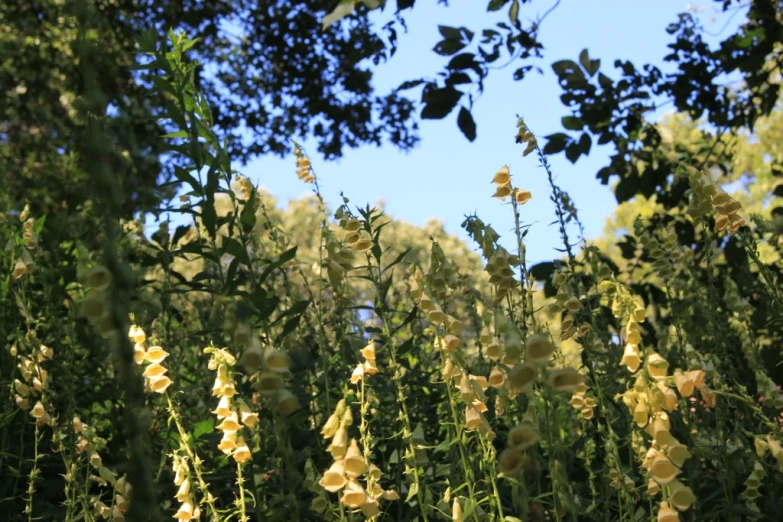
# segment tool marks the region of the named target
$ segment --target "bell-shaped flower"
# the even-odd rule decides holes
[[[544,364],[549,361],[555,349],[555,347],[550,340],[548,336],[540,334],[536,334],[528,337],[526,344],[526,360],[538,364]]]
[[[695,500],[695,496],[690,488],[681,483],[679,480],[675,480],[669,484],[669,496],[668,500],[670,504],[680,511],[684,511],[688,510]]]
[[[242,423],[249,428],[253,428],[257,425],[259,420],[256,412],[252,411],[245,401],[241,399],[238,400],[239,416]]]
[[[151,390],[160,394],[164,394],[167,389],[173,382],[170,378],[165,375],[159,375],[149,378],[149,385]]]
[[[217,407],[212,413],[216,415],[220,419],[224,418],[230,415],[232,411],[231,404],[231,397],[223,396],[220,399]]]
[[[668,371],[669,363],[660,355],[656,353],[650,353],[647,358],[646,364],[646,368],[651,377],[657,380],[665,378]]]
[[[509,370],[507,378],[512,389],[522,393],[527,393],[531,388],[537,377],[537,369],[532,363],[527,362],[525,363],[518,364]]]
[[[361,508],[369,499],[364,489],[356,482],[351,480],[347,482],[344,488],[344,492],[340,500],[342,503],[350,508]]]
[[[508,476],[513,476],[519,473],[524,465],[526,460],[525,455],[516,449],[507,448],[501,452],[498,457],[498,462],[499,470],[504,474]]]
[[[508,446],[519,451],[522,451],[536,444],[540,439],[540,434],[538,430],[529,424],[521,424],[511,429],[508,434]]]
[[[664,486],[673,481],[680,472],[678,468],[663,454],[658,452],[652,460],[652,464],[650,468],[651,476],[660,484]]]
[[[478,428],[481,423],[482,416],[480,412],[470,404],[466,408],[465,418],[466,416],[465,424],[465,428],[470,430]]]
[[[343,462],[344,469],[347,476],[352,478],[361,475],[366,470],[366,461],[359,448],[356,440],[352,439],[344,457]]]
[[[266,370],[262,370],[259,375],[255,385],[257,390],[263,395],[267,396],[271,396],[284,387],[284,382],[278,373]]]
[[[620,366],[626,366],[631,373],[635,373],[641,365],[641,355],[638,349],[638,346],[633,344],[628,343],[625,347],[623,356],[620,362]]]
[[[224,432],[223,436],[217,447],[225,454],[229,456],[237,446],[237,439],[236,432]]]
[[[555,369],[550,371],[547,376],[547,383],[555,390],[564,392],[573,393],[583,381],[583,376],[575,369],[571,367],[562,367],[564,368]]]
[[[488,381],[490,386],[496,389],[502,388],[505,383],[505,374],[501,371],[499,367],[495,366],[491,370]]]
[[[338,491],[344,487],[346,483],[345,472],[342,459],[334,462],[330,467],[323,475],[319,483],[325,490],[333,493]]]
[[[159,346],[153,346],[147,350],[145,357],[146,360],[150,362],[155,364],[160,363],[168,356],[168,352]]]
[[[277,372],[284,372],[289,369],[289,365],[290,365],[288,356],[285,352],[269,347],[264,352],[264,366],[268,369]]]
[[[657,522],[679,522],[679,517],[677,511],[671,508],[667,502],[663,501],[660,505],[657,520]]]
[[[254,373],[260,369],[264,361],[264,354],[260,342],[257,337],[254,336],[251,340],[250,345],[244,351],[240,357],[238,363],[246,369],[248,373]]]
[[[238,415],[236,411],[232,411],[229,416],[225,417],[221,423],[215,427],[225,433],[234,433],[238,431],[241,427],[239,420]]]
[[[252,455],[250,450],[243,437],[239,436],[236,443],[236,447],[233,454],[233,457],[237,463],[242,464],[247,462],[252,459]]]

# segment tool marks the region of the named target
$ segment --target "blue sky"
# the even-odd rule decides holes
[[[447,231],[466,238],[460,226],[465,214],[476,212],[484,221],[490,223],[505,239],[504,244],[511,248],[513,219],[510,206],[492,198],[491,178],[500,167],[508,163],[516,185],[532,191],[533,199],[522,208],[522,221],[533,225],[527,239],[528,258],[533,262],[551,259],[560,255],[553,249],[560,245],[553,210],[544,173],[532,155],[522,159],[522,147],[514,143],[518,113],[539,137],[561,130],[560,118],[569,113],[559,100],[561,90],[549,64],[558,59],[576,59],[583,48],[588,48],[592,58],[602,58],[602,71],[613,77],[615,59],[628,59],[639,65],[650,62],[668,70],[662,60],[670,37],[664,30],[688,4],[684,0],[562,0],[559,7],[546,18],[541,31],[546,57],[539,62],[545,74],[531,74],[521,82],[512,81],[514,66],[492,72],[483,95],[473,107],[479,137],[471,144],[456,127],[456,110],[444,120],[420,122],[421,144],[407,154],[387,145],[381,148],[370,146],[348,151],[342,159],[326,162],[314,152],[311,157],[326,201],[335,209],[342,189],[355,205],[383,203],[388,215],[420,226],[432,217],[444,221]],[[452,1],[450,7],[439,6],[434,0],[420,0],[407,18],[408,33],[400,35],[397,55],[376,69],[374,83],[379,93],[388,92],[404,80],[428,76],[443,69],[444,59],[429,50],[441,39],[436,25],[465,26],[476,31],[507,19],[506,12],[486,13],[487,0]],[[595,180],[595,172],[606,163],[611,148],[594,146],[589,157],[582,157],[574,166],[560,155],[550,158],[559,185],[571,195],[590,238],[599,235],[616,202],[611,189]],[[277,197],[279,206],[312,190],[296,178],[293,158],[260,157],[241,170],[253,181]],[[722,15],[712,16],[712,1],[700,1],[707,11],[700,15],[708,30],[719,32],[728,18]],[[521,7],[520,19],[535,18],[552,4],[542,0]],[[724,37],[743,20],[737,15],[723,32]],[[382,22],[390,12],[371,15]],[[305,148],[315,152],[315,143],[304,141]],[[418,101],[418,91],[410,91]]]

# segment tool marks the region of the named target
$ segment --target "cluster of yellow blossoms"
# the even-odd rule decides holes
[[[172,381],[166,374],[168,370],[160,363],[168,356],[168,352],[159,346],[153,346],[147,349],[146,346],[146,335],[143,329],[133,324],[129,329],[128,336],[134,343],[134,361],[139,365],[148,363],[143,373],[145,379],[146,385],[150,391],[163,394],[172,383]]]
[[[579,329],[575,323],[575,314],[584,308],[579,298],[568,289],[567,276],[563,271],[557,271],[553,276],[553,284],[557,289],[554,302],[549,305],[549,313],[554,314],[561,313],[560,323],[561,331],[560,340],[565,340],[570,338],[577,334],[584,335],[589,331],[589,325],[584,325]]]
[[[513,267],[519,266],[519,257],[510,254],[507,250],[502,247],[497,247],[489,257],[485,270],[489,275],[489,283],[493,285],[495,292],[495,304],[501,302],[519,283],[514,277],[514,272]]]
[[[183,521],[198,520],[201,514],[200,509],[196,503],[195,499],[191,490],[191,472],[186,458],[180,455],[174,454],[172,467],[175,473],[174,483],[178,489],[175,497],[180,504],[178,509],[173,518]]]
[[[17,357],[21,379],[14,379],[15,403],[21,409],[30,411],[30,415],[35,418],[39,425],[53,425],[53,418],[44,406],[44,387],[49,375],[47,370],[42,367],[42,363],[52,358],[54,354],[53,350],[42,344],[34,351],[29,358],[19,353],[19,348],[15,345],[10,348],[11,355]],[[30,408],[33,400],[37,402]]]
[[[518,204],[524,204],[530,200],[532,196],[530,192],[526,190],[515,188],[511,185],[511,178],[510,171],[508,166],[503,166],[494,176],[492,182],[497,187],[493,196],[503,200],[510,195],[512,195]]]
[[[512,476],[518,473],[524,468],[531,465],[532,461],[530,456],[526,452],[527,449],[537,444],[541,437],[539,432],[536,411],[531,403],[520,424],[509,431],[507,438],[507,447],[500,454],[498,458],[498,463],[500,471],[506,475]]]
[[[296,157],[297,177],[305,183],[311,183],[315,180],[315,176],[312,171],[310,159],[306,157],[301,149],[298,145],[294,145],[294,153]]]
[[[394,490],[384,490],[378,483],[382,475],[381,469],[368,462],[355,439],[348,440],[348,429],[353,423],[353,414],[342,398],[320,432],[327,439],[332,439],[327,449],[334,459],[332,464],[324,473],[319,483],[327,492],[336,493],[342,491],[340,502],[348,508],[359,509],[366,518],[370,519],[380,514],[379,499],[396,500],[400,497]],[[369,486],[366,490],[359,482],[361,476],[366,477]]]
[[[639,452],[644,453],[642,466],[647,470],[648,480],[647,491],[652,496],[662,492],[665,500],[661,502],[659,510],[659,519],[671,522],[678,520],[677,510],[682,511],[687,510],[695,500],[692,490],[676,479],[684,462],[690,455],[688,448],[671,435],[669,413],[675,411],[679,404],[677,395],[667,382],[672,380],[668,376],[669,363],[659,354],[652,352],[647,357],[645,367],[646,372],[638,375],[634,387],[624,393],[622,399],[632,414],[635,424],[653,438],[649,448],[638,445]],[[693,394],[694,388],[709,390],[704,383],[705,374],[701,369],[689,372],[676,372],[674,380],[681,397],[686,398]]]
[[[721,231],[728,228],[731,232],[735,232],[744,225],[745,221],[738,213],[742,206],[739,202],[735,200],[716,184],[709,180],[709,175],[691,166],[685,166],[684,170],[690,186],[688,214],[695,219],[701,218],[708,214],[715,213],[715,231]]]
[[[216,427],[224,433],[218,447],[224,454],[232,456],[238,464],[243,464],[251,460],[252,454],[243,436],[238,434],[243,425],[251,429],[258,425],[259,420],[257,413],[253,412],[242,399],[233,399],[237,394],[234,378],[233,367],[236,363],[236,359],[227,350],[210,347],[205,349],[204,352],[211,355],[208,367],[217,373],[212,390],[212,394],[219,399],[217,407],[213,412],[222,422]]]
[[[92,469],[97,470],[98,476],[90,478],[103,486],[111,485],[114,493],[111,508],[95,496],[92,501],[97,515],[106,520],[110,519],[119,522],[124,522],[126,514],[129,508],[129,504],[132,488],[124,476],[118,479],[115,473],[103,465],[99,452],[106,444],[106,440],[98,436],[95,428],[81,421],[78,417],[74,417],[72,423],[73,430],[77,436],[76,453],[80,455],[85,454]]]
[[[366,252],[372,247],[373,241],[368,232],[362,226],[362,222],[356,218],[350,215],[346,205],[342,205],[335,213],[335,218],[339,220],[339,225],[344,233],[342,243],[357,252]],[[345,261],[350,261],[353,257],[346,251],[342,252],[337,259],[344,258]]]
[[[371,338],[367,345],[359,351],[365,360],[357,365],[352,374],[350,380],[352,384],[358,384],[363,379],[365,375],[369,376],[377,374],[378,370],[376,363],[376,349],[374,341]]]
[[[242,329],[246,330],[249,344],[240,357],[239,362],[250,375],[256,389],[261,395],[274,399],[278,411],[284,415],[288,415],[299,409],[300,405],[298,400],[286,387],[285,378],[290,378],[289,359],[285,352],[268,346],[262,346],[259,336],[255,335],[251,336],[245,325],[239,325],[238,330]],[[233,360],[232,356],[226,352],[227,356],[226,361]],[[207,348],[204,353],[211,353],[212,348]],[[226,370],[235,363],[231,362],[226,366]],[[221,371],[218,364],[215,368]],[[235,340],[239,336],[235,335]]]
[[[30,212],[29,205],[26,205],[24,209],[19,215],[19,219],[23,224],[23,235],[25,249],[21,250],[21,255],[17,260],[12,270],[12,278],[19,279],[33,270],[35,266],[31,253],[37,248],[38,240],[35,230],[35,219],[30,216]]]

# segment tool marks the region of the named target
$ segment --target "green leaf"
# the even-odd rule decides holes
[[[570,144],[566,147],[565,152],[565,156],[571,163],[575,163],[578,159],[581,154],[578,144],[572,140]]]
[[[592,143],[592,139],[590,135],[586,132],[582,134],[578,143],[578,147],[581,154],[587,156],[591,149]]]
[[[464,107],[461,107],[457,121],[459,128],[468,140],[472,142],[476,139],[476,124],[469,110]]]
[[[563,133],[558,133],[550,135],[544,137],[548,140],[543,149],[543,153],[548,155],[551,154],[555,154],[563,151],[571,139],[567,134]]]
[[[199,422],[194,425],[193,432],[193,438],[197,439],[203,435],[208,434],[214,431],[214,421],[212,418],[208,418]]]
[[[568,130],[577,131],[582,130],[584,123],[579,117],[573,116],[566,116],[561,119],[564,128]]]
[[[454,54],[458,52],[468,45],[458,40],[442,40],[433,47],[433,51],[442,56],[449,56]]]
[[[447,87],[433,90],[428,93],[424,97],[425,106],[422,111],[421,116],[424,119],[441,119],[448,115],[454,108],[461,98],[463,93],[451,87]]]
[[[510,1],[511,0],[491,0],[488,5],[487,10],[489,12],[491,12],[496,11],[500,9]]]
[[[592,77],[598,70],[600,66],[600,60],[590,60],[587,48],[581,51],[579,58],[582,67],[587,73],[589,77]]]
[[[286,251],[275,261],[269,264],[262,272],[259,277],[259,283],[263,282],[269,275],[273,271],[292,259],[296,256],[297,247],[296,246]]]
[[[583,72],[575,62],[571,60],[560,60],[552,64],[552,69],[557,75],[560,81],[564,81],[568,83],[580,81],[584,81],[585,77]]]
[[[223,252],[231,255],[247,266],[250,267],[251,262],[246,248],[236,239],[231,237],[223,237]]]

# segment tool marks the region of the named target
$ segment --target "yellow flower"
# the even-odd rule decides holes
[[[147,366],[143,373],[144,376],[150,379],[163,375],[167,372],[167,369],[158,363],[154,363]]]
[[[135,343],[133,357],[136,364],[142,364],[146,355],[145,349],[142,344]]]
[[[359,383],[363,379],[364,373],[364,365],[360,363],[354,369],[350,378],[350,382],[355,385]]]
[[[300,408],[300,404],[297,398],[287,389],[282,389],[278,395],[277,402],[278,411],[284,415],[289,415]]]
[[[87,285],[94,289],[98,289],[99,290],[105,288],[111,282],[111,274],[105,267],[98,265],[91,269],[87,276]]]
[[[478,427],[481,423],[481,414],[476,408],[469,404],[466,408],[466,418],[465,425],[466,429],[474,429]]]
[[[672,436],[669,441],[669,446],[667,453],[669,458],[676,466],[681,467],[686,459],[690,457],[691,455],[687,447],[679,442],[675,439]]]
[[[522,364],[518,364],[512,368],[508,373],[508,380],[512,389],[526,394],[531,388],[537,377],[537,371],[535,366],[527,362]]]
[[[366,462],[359,448],[356,440],[353,438],[343,460],[343,465],[345,473],[348,477],[356,477],[364,473],[366,466]]]
[[[239,436],[236,444],[236,448],[233,454],[233,457],[237,463],[242,464],[247,462],[251,460],[252,455],[243,437]]]
[[[448,352],[452,352],[456,351],[460,343],[460,339],[456,336],[452,334],[447,334],[443,339],[442,345]]]
[[[220,419],[224,418],[230,415],[232,411],[231,406],[231,397],[222,396],[219,401],[217,408],[212,413],[216,415]]]
[[[338,491],[344,487],[346,483],[344,466],[342,459],[333,463],[329,469],[324,474],[319,483],[325,490],[333,493]]]
[[[242,423],[246,426],[251,429],[257,425],[259,420],[257,413],[252,411],[248,405],[241,399],[238,400],[239,411],[239,415]]]
[[[537,429],[528,424],[523,424],[515,427],[510,430],[508,436],[508,446],[521,452],[522,451],[536,444],[540,439],[540,435]]]
[[[259,340],[254,336],[251,340],[250,345],[241,355],[238,362],[250,373],[254,373],[260,369],[264,361],[264,354]]]
[[[668,500],[670,504],[680,511],[684,511],[688,510],[695,500],[695,497],[691,489],[683,484],[679,480],[674,480],[669,487],[670,495]]]
[[[491,371],[488,382],[490,386],[496,389],[500,388],[504,385],[505,381],[505,376],[503,372],[498,368],[500,367],[494,366]]]
[[[345,456],[347,447],[347,433],[345,426],[341,425],[334,436],[331,445],[327,448],[335,460],[341,459]]]
[[[176,494],[175,497],[179,502],[183,502],[189,497],[190,491],[190,481],[186,478],[180,485]]]
[[[553,388],[558,391],[573,393],[576,388],[583,382],[583,377],[574,368],[568,367],[563,367],[565,368],[555,369],[550,371],[547,377],[548,384]]]
[[[237,446],[236,442],[237,440],[236,432],[225,432],[220,442],[217,447],[221,450],[224,454],[229,455]]]
[[[45,409],[43,405],[39,400],[34,406],[30,412],[31,416],[37,419],[39,419],[43,418],[46,413]]]
[[[508,166],[503,166],[494,176],[492,182],[497,185],[501,186],[509,184],[510,180],[510,171]]]
[[[651,353],[647,358],[646,368],[651,377],[657,380],[665,378],[668,370],[669,364],[663,357],[656,353]]]
[[[525,463],[525,456],[519,451],[511,448],[507,448],[501,452],[498,458],[498,463],[500,471],[506,475],[513,476],[519,473]]]
[[[152,363],[160,363],[169,355],[162,347],[158,346],[153,346],[147,350],[145,359]]]
[[[679,522],[679,518],[677,512],[671,508],[667,502],[663,501],[660,505],[657,520],[657,522]]]
[[[459,502],[458,498],[455,497],[453,501],[452,508],[452,522],[463,522],[463,514],[461,506]]]
[[[279,374],[265,370],[260,373],[256,383],[256,389],[263,395],[270,396],[275,394],[279,390],[283,388],[284,384]]]
[[[322,429],[321,434],[326,438],[331,438],[336,434],[338,429],[340,425],[340,418],[337,413],[333,413],[327,420]]]
[[[529,191],[521,189],[516,189],[515,194],[515,199],[518,204],[524,204],[529,201],[532,197],[532,195]]]
[[[550,360],[551,356],[555,349],[554,346],[546,335],[538,334],[528,337],[526,344],[526,360],[535,363],[544,364]]]
[[[626,366],[631,373],[633,373],[637,371],[641,363],[641,356],[636,345],[628,343],[626,344],[623,356],[619,365]]]
[[[368,497],[364,489],[356,482],[352,481],[348,481],[345,486],[343,495],[340,500],[342,503],[351,508],[360,508],[368,501]]]
[[[173,383],[170,378],[164,375],[159,375],[149,379],[150,389],[154,392],[160,393],[161,394],[165,393],[166,389]]]
[[[233,433],[238,431],[242,427],[240,426],[238,416],[236,411],[232,411],[230,415],[223,419],[223,421],[216,427],[222,431],[229,433]]]
[[[679,473],[680,472],[666,456],[658,452],[652,460],[652,464],[650,468],[650,472],[652,476],[660,485],[664,486],[672,482]]]
[[[183,502],[179,509],[173,518],[184,521],[188,521],[193,520],[193,505],[189,502]]]
[[[379,505],[377,500],[370,497],[367,497],[366,503],[361,506],[361,511],[365,518],[370,519],[380,514],[380,510]]]
[[[14,279],[18,279],[24,276],[27,272],[27,267],[22,259],[18,259],[16,263],[12,272],[12,276]]]
[[[264,352],[264,364],[269,369],[278,372],[284,372],[289,369],[289,360],[287,354],[279,350],[272,348],[267,348]]]

